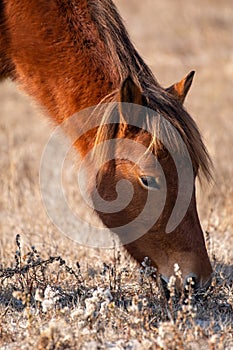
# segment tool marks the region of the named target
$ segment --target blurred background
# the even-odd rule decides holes
[[[233,243],[233,186],[232,182],[233,170],[233,39],[233,0],[198,0],[194,1],[180,0],[127,0],[115,0],[132,39],[139,52],[151,68],[160,84],[166,87],[179,80],[192,70],[196,71],[194,83],[184,105],[198,124],[214,163],[214,184],[206,184],[198,192],[198,202],[203,228],[209,232],[208,248],[211,256],[229,264],[233,262],[233,253],[231,248]],[[21,234],[27,244],[38,244],[46,248],[47,254],[57,252],[70,255],[69,242],[53,226],[47,217],[41,202],[39,186],[39,170],[41,154],[51,131],[48,121],[42,116],[44,111],[17,89],[11,81],[0,83],[0,186],[1,190],[0,203],[1,256],[5,259],[17,233]],[[82,201],[78,198],[78,205],[82,206]],[[83,247],[83,258],[87,255]],[[78,248],[80,257],[82,249]]]

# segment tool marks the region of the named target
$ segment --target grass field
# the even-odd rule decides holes
[[[111,250],[91,249],[76,244],[57,231],[47,216],[41,201],[39,183],[39,171],[42,152],[52,130],[38,105],[18,91],[14,84],[8,81],[0,84],[0,186],[1,190],[0,203],[0,349],[91,349],[233,349],[233,161],[232,157],[233,141],[233,7],[232,0],[198,0],[194,1],[176,0],[127,0],[115,0],[118,6],[135,45],[153,71],[161,85],[167,86],[179,80],[191,70],[196,70],[196,76],[185,106],[196,121],[203,135],[214,164],[214,183],[204,185],[198,192],[198,204],[203,228],[206,232],[207,246],[215,273],[210,291],[195,298],[190,292],[183,303],[172,298],[167,303],[161,286],[152,281],[150,268],[143,270],[126,254],[123,248]],[[77,193],[73,183],[69,178],[66,185],[71,193]],[[80,195],[75,194],[78,206],[83,209]],[[93,213],[88,211],[89,219],[96,220]]]

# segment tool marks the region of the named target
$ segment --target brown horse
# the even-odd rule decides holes
[[[165,124],[158,126],[158,115],[174,127],[164,131],[167,140],[179,155],[180,162],[185,167],[182,153],[176,145],[177,137],[175,130],[179,133],[191,159],[194,179],[201,170],[209,180],[210,174],[210,160],[195,123],[183,107],[183,102],[192,82],[193,72],[178,83],[166,89],[160,86],[147,66],[137,52],[131,42],[117,10],[111,0],[49,0],[0,0],[0,78],[12,78],[29,94],[33,96],[47,111],[57,125],[74,114],[88,107],[98,105],[104,102],[117,102],[143,106],[155,112],[156,117],[149,112],[144,115],[140,110],[133,115],[127,107],[119,110],[118,122],[102,126],[90,130],[76,141],[76,146],[83,157],[100,142],[112,139],[121,140],[132,140],[142,145],[155,155],[161,166],[160,168],[148,157],[146,152],[141,155],[144,163],[142,171],[128,159],[121,159],[122,146],[117,144],[115,151],[115,158],[105,163],[101,170],[101,175],[91,183],[90,194],[96,187],[103,199],[110,202],[115,200],[117,194],[116,187],[119,180],[124,179],[131,181],[134,192],[131,202],[123,209],[114,213],[104,213],[96,209],[104,224],[117,233],[116,227],[122,227],[138,216],[146,202],[148,194],[153,193],[154,207],[160,202],[160,190],[164,185],[161,178],[161,168],[166,176],[167,191],[163,209],[158,219],[143,236],[129,242],[125,245],[130,254],[141,263],[147,256],[166,281],[174,272],[174,264],[177,263],[182,271],[184,280],[189,276],[194,277],[197,287],[203,287],[208,284],[212,271],[196,209],[195,184],[193,180],[190,203],[182,220],[170,233],[166,233],[166,228],[178,195],[178,178],[176,165],[168,149],[158,140],[157,133]],[[135,230],[140,232],[146,221],[153,214],[152,205],[144,217],[143,222],[137,222]],[[134,124],[135,120],[143,121],[146,131]],[[132,155],[135,151],[133,145],[129,144],[127,152]],[[96,155],[101,157],[101,151]]]

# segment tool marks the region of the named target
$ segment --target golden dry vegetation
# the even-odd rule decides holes
[[[233,6],[231,0],[199,0],[195,1],[175,0],[127,0],[116,0],[117,4],[133,40],[140,53],[152,69],[161,84],[167,86],[180,79],[193,68],[197,72],[193,86],[186,102],[186,107],[199,125],[214,163],[214,183],[198,191],[198,203],[203,227],[207,234],[207,245],[215,273],[210,291],[194,298],[190,293],[179,302],[173,298],[167,303],[160,286],[150,279],[151,271],[149,267],[144,271],[134,263],[122,248],[109,251],[85,248],[73,242],[58,232],[48,218],[41,202],[39,183],[39,173],[41,154],[51,131],[42,111],[11,82],[3,82],[0,86],[0,170],[0,230],[1,234],[0,269],[0,349],[7,349],[233,349],[233,187],[232,183],[233,169],[232,153],[233,141]],[[76,191],[72,181],[68,181],[67,185],[72,193]],[[82,209],[82,201],[77,194],[77,205]]]

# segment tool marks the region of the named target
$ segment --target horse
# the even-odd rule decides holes
[[[211,160],[195,122],[184,108],[183,103],[193,81],[194,71],[190,72],[185,78],[167,88],[161,86],[132,43],[118,11],[112,0],[49,0],[0,0],[0,79],[11,78],[43,107],[55,125],[59,125],[76,113],[92,106],[99,106],[112,102],[118,111],[117,122],[106,124],[114,111],[103,114],[102,123],[99,127],[93,128],[75,142],[75,147],[83,158],[96,146],[107,140],[124,140],[134,141],[148,150],[135,156],[144,160],[143,173],[138,165],[127,159],[121,159],[121,153],[125,151],[123,143],[116,142],[114,147],[115,157],[103,165],[97,177],[90,180],[88,192],[93,193],[96,188],[102,199],[110,203],[117,198],[117,185],[123,178],[131,183],[133,190],[132,198],[125,208],[113,213],[104,213],[99,209],[94,194],[93,201],[97,213],[104,224],[118,234],[116,227],[122,227],[138,217],[146,202],[148,195],[152,196],[152,203],[141,222],[136,220],[137,225],[131,227],[139,236],[125,243],[125,248],[139,264],[147,257],[166,283],[174,273],[174,265],[178,264],[182,272],[182,281],[184,285],[191,276],[195,284],[195,288],[203,288],[209,285],[211,279],[212,271],[196,206],[195,183],[196,177],[203,176],[209,181],[211,177]],[[179,134],[190,157],[193,174],[190,202],[182,220],[169,232],[165,231],[177,199],[179,182],[175,161],[169,150],[174,150],[179,156],[181,164],[185,164],[183,154],[177,145]],[[162,210],[157,220],[140,236],[140,232],[144,229],[146,220],[155,214],[152,209],[162,201],[160,193],[164,184],[161,178],[161,169],[165,175],[167,190]],[[158,129],[162,129],[169,146],[164,145],[158,137]],[[134,144],[127,143],[127,154],[135,154]],[[107,146],[102,146],[96,153],[97,158],[103,156]],[[149,153],[155,156],[161,168],[150,157]],[[137,106],[135,113],[127,106]],[[92,165],[90,161],[88,172],[92,172]],[[142,123],[145,128],[138,126],[137,122]],[[167,129],[166,122],[172,127]],[[140,113],[145,108],[148,112]],[[126,104],[125,108],[118,107]],[[165,123],[158,123],[163,119]]]

